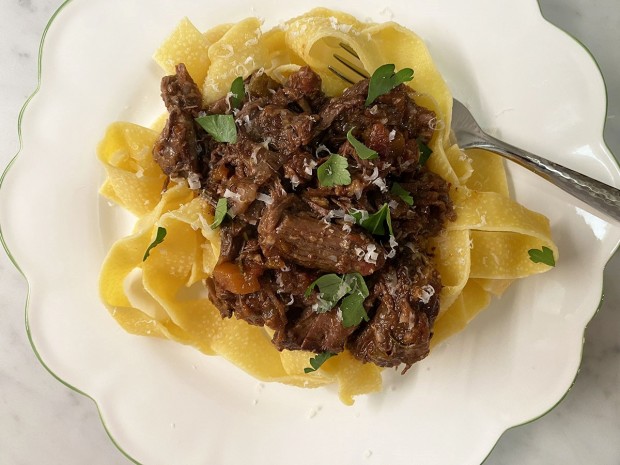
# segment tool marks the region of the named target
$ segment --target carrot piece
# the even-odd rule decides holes
[[[220,264],[219,264],[214,268],[213,277],[222,288],[232,293],[244,295],[255,292],[260,289],[260,284],[256,276],[254,275],[244,273],[236,263],[230,262],[225,262]]]

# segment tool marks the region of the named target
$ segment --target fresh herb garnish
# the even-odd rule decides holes
[[[353,216],[358,224],[367,230],[372,234],[377,235],[386,235],[385,225],[387,224],[388,230],[390,235],[394,237],[389,206],[386,202],[376,213],[369,215],[365,218],[361,211],[351,211],[349,215]]]
[[[214,222],[209,226],[213,231],[219,227],[226,216],[228,211],[228,206],[226,198],[220,198],[217,203],[215,210],[214,217]]]
[[[368,95],[365,102],[365,106],[371,105],[377,97],[387,93],[402,83],[413,80],[414,71],[410,68],[404,68],[396,73],[395,72],[395,64],[385,64],[376,69],[371,78],[369,84]]]
[[[370,159],[374,159],[378,158],[378,154],[376,151],[369,148],[362,143],[353,136],[352,131],[356,128],[352,127],[348,132],[346,136],[348,141],[354,148],[357,154],[360,158],[365,160]]]
[[[311,358],[309,361],[311,368],[309,367],[304,368],[304,373],[310,373],[316,371],[330,358],[336,354],[329,352],[323,352],[321,353],[314,356],[316,357]]]
[[[344,298],[340,306],[342,317],[343,327],[347,328],[359,325],[362,320],[368,321],[368,316],[363,305],[363,303],[366,297],[358,293],[352,294]]]
[[[320,295],[320,297],[316,311],[319,313],[324,313],[332,309],[336,305],[338,301],[348,293],[350,289],[344,278],[339,276],[336,274],[327,274],[320,277],[311,284],[306,290],[305,297],[309,297],[313,289],[318,286]]]
[[[345,328],[358,325],[363,320],[368,321],[368,316],[363,306],[363,302],[368,297],[369,293],[368,289],[361,274],[357,273],[350,273],[342,276],[331,274],[324,275],[319,278],[310,285],[305,292],[305,296],[309,297],[313,289],[318,285],[320,293],[316,310],[317,312],[322,313],[329,311],[342,299],[340,306],[343,324]]]
[[[394,182],[390,191],[393,194],[397,196],[403,200],[406,204],[411,206],[414,203],[413,198],[409,192],[402,187],[399,183],[395,182]]]
[[[433,152],[431,148],[426,145],[425,143],[418,139],[417,138],[417,142],[420,154],[419,160],[419,164],[420,166],[424,166],[430,157]]]
[[[349,295],[344,298],[340,306],[340,308],[342,315],[343,326],[346,328],[359,325],[363,319],[368,322],[369,318],[363,305],[364,300],[368,297],[369,291],[363,278],[360,273],[354,273],[346,275],[352,289]]]
[[[195,119],[198,124],[218,142],[235,143],[237,140],[237,131],[233,115],[207,115]]]
[[[149,256],[152,249],[158,245],[162,243],[167,233],[166,229],[162,227],[158,227],[156,234],[156,238],[154,240],[149,246],[146,251],[143,257],[143,261],[145,261]]]
[[[230,91],[232,95],[231,95],[229,100],[232,108],[237,109],[241,107],[245,94],[245,87],[243,77],[239,76],[232,82]]]
[[[543,246],[542,250],[534,249],[527,250],[531,261],[535,263],[542,263],[554,267],[555,265],[555,259],[552,250],[545,246]]]
[[[338,185],[349,185],[351,182],[351,177],[348,169],[348,162],[346,158],[337,154],[331,154],[331,156],[317,168],[317,174],[320,186],[326,187],[330,187]]]

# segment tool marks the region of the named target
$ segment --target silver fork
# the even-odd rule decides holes
[[[544,158],[511,145],[485,133],[480,127],[471,113],[466,106],[454,98],[451,128],[461,149],[481,148],[498,154],[530,170],[558,187],[604,214],[620,222],[620,190]],[[362,65],[356,52],[345,43],[340,43],[341,47],[347,56],[337,54],[333,55],[336,61],[354,73],[355,77],[347,76],[347,72],[343,72],[332,66],[328,66],[329,70],[341,79],[351,84],[360,79],[370,77]]]

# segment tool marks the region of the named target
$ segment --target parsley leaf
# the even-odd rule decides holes
[[[232,82],[230,91],[232,95],[231,95],[229,100],[232,108],[237,109],[241,107],[245,94],[245,87],[243,77],[239,76]]]
[[[395,64],[386,64],[376,69],[371,78],[369,84],[368,95],[365,102],[365,106],[371,105],[377,97],[387,93],[402,83],[413,80],[414,71],[410,68],[404,68],[395,74]]]
[[[310,359],[309,362],[312,368],[308,367],[304,368],[304,373],[310,373],[316,371],[330,358],[336,354],[329,352],[323,352]]]
[[[378,158],[378,154],[376,151],[369,148],[362,143],[353,136],[352,132],[355,127],[352,127],[348,132],[346,136],[348,141],[354,148],[357,154],[360,158],[365,160],[368,159],[374,159]]]
[[[395,182],[394,182],[390,191],[393,194],[397,196],[403,200],[406,204],[411,206],[414,203],[413,198],[409,192],[402,187],[399,183]]]
[[[420,154],[419,160],[419,164],[420,166],[424,166],[430,157],[433,152],[431,148],[421,141],[422,140],[417,139],[417,142]]]
[[[219,227],[226,216],[228,211],[228,206],[226,198],[220,198],[217,203],[215,210],[214,217],[214,222],[209,226],[213,231]]]
[[[359,325],[363,319],[368,322],[369,318],[364,308],[363,303],[366,298],[359,294],[352,294],[344,298],[340,306],[342,317],[343,327],[348,328]]]
[[[377,235],[386,235],[385,225],[387,225],[390,235],[394,236],[391,220],[389,205],[386,202],[376,213],[369,215],[365,218],[361,211],[353,211],[349,213],[355,218],[357,224],[361,226],[372,234]]]
[[[357,273],[352,273],[345,275],[345,279],[348,283],[351,289],[350,294],[343,299],[340,305],[340,309],[342,314],[342,318],[343,326],[346,328],[359,325],[362,320],[366,321],[370,320],[363,305],[363,303],[370,293],[361,274]]]
[[[218,142],[235,143],[237,140],[237,131],[233,115],[207,115],[195,119],[198,124]]]
[[[363,302],[369,296],[369,291],[363,278],[360,273],[352,273],[341,276],[334,274],[327,274],[320,277],[309,286],[305,292],[305,296],[309,297],[313,289],[318,285],[320,294],[318,304],[316,311],[319,313],[324,313],[330,310],[342,299],[340,306],[343,324],[345,328],[358,325],[363,320],[368,321],[368,316],[363,306]]]
[[[351,182],[351,177],[348,169],[348,162],[346,158],[337,154],[331,154],[331,156],[317,168],[317,174],[320,186],[326,187],[330,187],[338,185],[349,185]]]
[[[310,285],[306,290],[305,297],[309,297],[313,289],[318,286],[320,295],[316,311],[319,313],[324,313],[332,309],[340,299],[350,292],[350,288],[344,277],[341,277],[334,273],[321,276]]]
[[[542,250],[534,249],[527,250],[531,261],[535,263],[542,263],[554,267],[555,265],[555,259],[552,250],[547,247],[543,246]]]
[[[150,244],[145,253],[143,257],[143,261],[145,261],[150,255],[151,250],[158,245],[162,243],[167,233],[166,229],[162,227],[158,227],[156,235],[156,237],[152,243]]]
[[[344,278],[345,280],[353,291],[359,291],[364,297],[368,297],[369,291],[363,278],[361,274],[357,272],[353,273],[345,274]]]

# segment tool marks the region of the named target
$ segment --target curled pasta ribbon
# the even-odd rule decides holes
[[[489,303],[492,295],[499,295],[516,279],[548,270],[549,266],[530,262],[527,251],[532,248],[549,247],[557,258],[557,249],[551,238],[549,223],[545,217],[522,206],[510,199],[502,160],[478,149],[464,153],[453,143],[450,132],[452,97],[423,42],[416,34],[394,23],[365,24],[346,14],[319,8],[263,33],[258,19],[252,17],[235,24],[221,25],[202,33],[184,18],[153,57],[167,73],[173,73],[175,64],[183,62],[197,84],[201,82],[205,104],[225,95],[236,76],[246,77],[261,68],[273,77],[282,80],[306,64],[321,76],[326,94],[335,96],[344,90],[344,83],[326,68],[343,41],[356,52],[369,72],[386,63],[414,69],[413,87],[417,103],[436,112],[436,131],[430,143],[433,152],[427,166],[448,181],[458,217],[433,243],[435,264],[442,277],[441,310],[435,328],[434,345],[462,328]],[[318,387],[337,382],[341,401],[351,405],[355,396],[381,389],[381,370],[374,365],[361,363],[346,352],[327,360],[320,370],[307,374],[303,372],[314,353],[277,351],[265,330],[234,318],[224,320],[205,294],[202,280],[211,274],[220,253],[219,235],[208,226],[213,220],[213,209],[184,184],[172,182],[164,194],[160,191],[166,178],[150,155],[159,132],[129,123],[112,123],[100,144],[98,153],[108,175],[100,193],[138,217],[132,234],[115,242],[106,259],[100,275],[100,290],[103,302],[120,325],[132,334],[166,338],[190,345],[205,353],[221,355],[257,379],[305,387]],[[142,259],[159,226],[167,229],[166,239],[151,251],[148,261]],[[152,126],[162,128],[161,119]]]

